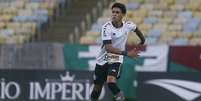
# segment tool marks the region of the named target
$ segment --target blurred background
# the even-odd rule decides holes
[[[0,90],[0,101],[27,101],[31,100],[42,101],[50,100],[55,101],[89,101],[89,96],[93,80],[93,71],[95,67],[95,58],[98,54],[100,47],[100,33],[101,27],[106,21],[110,20],[111,12],[111,5],[115,2],[119,2],[125,4],[127,8],[127,13],[125,19],[133,21],[144,34],[146,38],[145,46],[141,48],[142,52],[139,57],[134,60],[126,57],[123,65],[122,76],[117,83],[126,95],[126,101],[201,101],[201,73],[201,8],[201,0],[0,0]],[[130,33],[127,42],[128,50],[136,46],[139,41],[135,33]],[[112,97],[106,86],[101,97],[101,101],[112,101]]]

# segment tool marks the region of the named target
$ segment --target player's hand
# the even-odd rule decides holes
[[[134,58],[136,57],[139,56],[140,50],[139,50],[135,48],[133,49],[130,51],[129,51],[127,55],[129,56],[127,57]]]

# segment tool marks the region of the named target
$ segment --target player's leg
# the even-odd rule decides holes
[[[102,90],[103,85],[101,85],[95,84],[93,90],[91,94],[91,101],[98,101],[100,95]]]
[[[94,101],[98,101],[98,99],[101,93],[103,85],[106,80],[107,74],[107,68],[105,68],[105,65],[101,66],[96,64],[95,71],[94,83],[94,87],[91,94],[91,100]]]
[[[116,101],[124,101],[125,99],[125,98],[122,91],[120,90],[116,83],[117,83],[117,78],[119,78],[121,69],[121,63],[116,63],[112,64],[109,66],[107,80],[107,84],[109,89],[110,89],[114,96]]]

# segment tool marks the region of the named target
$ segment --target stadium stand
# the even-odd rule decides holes
[[[79,37],[82,36],[82,33],[85,33],[85,30],[90,28],[91,24],[99,17],[101,12],[103,8],[107,7],[111,0],[58,0],[0,0],[0,69],[64,69],[63,56],[63,44],[55,43],[50,42],[79,42]],[[97,37],[96,35],[91,37]]]
[[[201,14],[200,12],[201,0],[194,2],[194,0],[117,0],[115,1],[123,3],[127,6],[128,12],[125,19],[129,20],[134,21],[138,26],[144,33],[147,38],[147,40],[146,44],[148,45],[159,44],[180,45],[201,45],[201,36],[200,38],[201,32]],[[100,38],[100,29],[101,25],[109,19],[111,13],[109,9],[111,9],[110,8],[106,9],[105,8],[103,15],[93,24],[91,29],[83,36],[80,39],[80,43],[83,44],[96,44],[96,41],[99,36]],[[127,44],[134,44],[138,41],[133,41],[129,39]],[[131,35],[131,37],[136,37],[132,35]],[[135,38],[130,38],[133,39],[137,39]],[[87,33],[92,33],[90,34]]]
[[[45,24],[46,26],[50,19],[51,20],[55,13],[55,10],[58,9],[59,5],[60,5],[65,1],[63,0],[0,0],[0,43],[20,43],[29,42],[33,39],[34,39],[36,35],[40,33],[44,26]]]
[[[112,1],[110,0],[69,0],[70,2],[69,6],[63,10],[62,11],[60,16],[57,16],[55,22],[49,26],[48,30],[44,31],[41,35],[42,41],[55,42],[79,42],[79,37],[83,35],[82,34],[86,32],[86,30],[90,28],[92,23],[97,19],[102,11],[103,8],[107,7],[108,2]]]
[[[33,45],[37,43],[23,44],[18,48],[18,44],[29,42],[32,40],[44,42],[79,42],[82,44],[97,44],[100,39],[100,31],[101,27],[105,22],[109,20],[111,15],[110,8],[106,8],[112,4],[111,1],[103,0],[96,0],[98,1],[90,0],[88,1],[78,0],[8,0],[0,0],[0,43],[8,44],[13,43],[10,45],[0,45],[0,67],[8,67],[12,68],[12,66],[19,67],[24,67],[29,68],[28,64],[33,67],[53,67],[51,63],[56,57],[51,60],[51,55],[56,53],[61,52],[63,46],[57,45],[61,47],[55,50],[55,45],[46,44],[46,45],[43,44]],[[198,2],[193,2],[193,0],[168,0],[164,1],[160,0],[116,0],[119,2],[126,4],[128,11],[125,20],[130,20],[135,22],[138,26],[144,33],[147,39],[146,42],[147,45],[161,44],[178,45],[201,45],[201,8],[197,5],[201,5],[201,0],[196,1]],[[128,44],[136,44],[139,40],[135,34],[130,34],[128,40]],[[25,51],[26,51],[34,56],[21,55]],[[33,54],[40,54],[39,58]],[[91,2],[92,6],[91,6],[86,2]],[[28,57],[32,57],[32,59],[28,59]],[[35,40],[36,35],[38,39]],[[62,57],[61,54],[57,56]],[[32,47],[36,47],[33,50]],[[10,57],[15,56],[12,58]],[[34,65],[29,64],[36,64]]]
[[[50,42],[78,42],[78,41],[82,44],[96,44],[97,39],[100,35],[100,31],[101,25],[109,19],[111,13],[109,8],[105,8],[109,5],[106,5],[111,1],[103,0],[91,0],[87,1],[79,0],[0,0],[0,43],[25,43],[34,40]],[[201,32],[201,15],[200,10],[201,1],[193,2],[193,0],[168,0],[164,1],[160,0],[115,0],[118,2],[122,2],[127,6],[128,12],[125,19],[129,20],[134,21],[145,34],[152,43],[147,42],[148,45],[157,43],[162,44],[171,43],[177,45],[181,44],[184,45],[200,45],[200,37],[199,33]],[[167,36],[163,34],[167,34],[168,40],[162,37]],[[103,11],[102,17],[99,17]],[[184,41],[177,41],[179,40],[186,40]],[[176,35],[172,34],[176,32]],[[133,42],[127,42],[131,44]],[[88,2],[92,5],[91,7]],[[87,28],[89,30],[86,32]],[[97,21],[94,23],[92,22]]]

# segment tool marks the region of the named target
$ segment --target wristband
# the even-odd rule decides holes
[[[127,51],[123,51],[122,50],[121,55],[127,56]]]

